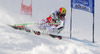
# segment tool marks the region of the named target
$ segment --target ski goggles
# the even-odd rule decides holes
[[[58,13],[58,16],[63,17],[65,17],[66,14],[64,14]]]
[[[61,14],[58,16],[65,17],[65,14]]]

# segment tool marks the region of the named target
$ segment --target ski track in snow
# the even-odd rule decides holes
[[[63,39],[61,40],[59,40],[55,38],[50,37],[46,35],[39,35],[39,36],[32,33],[28,33],[24,31],[16,30],[12,28],[7,26],[8,25],[2,24],[0,24],[0,34],[1,32],[0,37],[0,54],[99,54],[100,52],[100,45],[98,44],[94,45],[93,43],[87,41],[83,41],[75,38],[69,39],[69,37],[63,36]]]

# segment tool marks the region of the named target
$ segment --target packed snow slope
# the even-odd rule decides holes
[[[53,5],[51,5],[45,2],[49,2],[46,0],[40,1],[38,0],[34,0],[34,2],[41,2],[45,1],[43,2],[45,3],[49,6],[53,6],[54,9],[51,9],[48,7],[47,8],[49,10],[47,13],[42,7],[46,8],[43,5],[39,7],[37,3],[37,7],[36,9],[41,8],[42,11],[44,11],[44,12],[41,12],[44,14],[39,14],[41,11],[40,10],[36,12],[34,8],[33,17],[33,18],[28,17],[30,16],[21,16],[20,13],[20,5],[21,1],[19,0],[14,0],[16,1],[10,0],[11,1],[2,0],[0,4],[0,54],[100,54],[100,44],[99,42],[93,43],[90,41],[86,39],[87,40],[82,40],[77,38],[77,37],[70,39],[69,36],[64,33],[64,31],[62,31],[62,34],[61,34],[63,38],[61,39],[63,40],[61,40],[54,38],[50,37],[47,35],[38,35],[40,36],[33,34],[35,33],[28,33],[24,31],[16,30],[6,25],[8,24],[12,24],[27,23],[31,23],[42,19],[43,18],[47,17],[47,15],[49,15],[51,11],[52,10],[52,11],[60,7],[59,6],[59,5],[62,6],[66,7],[65,5],[66,3],[64,2],[65,0],[64,1],[58,0],[58,2],[54,2],[54,0],[50,0],[50,3],[60,4],[57,6],[52,4]],[[69,2],[69,0],[68,0],[65,2]],[[36,6],[33,5],[33,7],[36,7]],[[39,4],[43,4],[44,3],[41,3]],[[67,22],[67,25],[66,26],[69,24]],[[58,3],[60,2],[61,4]],[[64,29],[67,30],[66,28]],[[30,0],[26,0],[28,1]],[[68,20],[70,19],[66,19]],[[68,22],[70,21],[66,21]],[[83,36],[82,38],[84,38]]]
[[[0,10],[1,12],[5,12],[4,13],[0,13],[1,17],[0,18],[1,19],[0,22],[0,54],[100,54],[100,44],[98,43],[94,43],[94,44],[87,40],[82,40],[75,38],[69,39],[69,37],[65,35],[62,35],[63,39],[61,40],[55,39],[51,37],[50,37],[47,35],[38,35],[40,36],[33,34],[35,33],[28,33],[24,31],[16,30],[8,26],[7,27],[7,23],[14,22],[12,23],[16,22],[16,19],[15,19],[9,15],[9,14],[2,10]],[[4,20],[7,19],[9,20]],[[17,19],[19,19],[18,17]]]
[[[7,26],[7,25],[0,23],[0,54],[100,54],[100,44],[96,44],[96,43],[94,44],[90,42],[85,40],[81,40],[74,38],[70,39],[64,35],[62,40],[52,38],[46,35],[39,35],[39,36],[32,33],[28,33],[23,31],[13,29],[13,28]]]
[[[86,40],[80,40],[76,38],[69,39],[66,35],[64,35],[62,40],[52,38],[46,35],[39,35],[39,36],[32,33],[28,33],[23,31],[13,29],[13,28],[7,26],[7,25],[0,23],[0,54],[100,54],[100,44],[96,44],[96,43],[94,44]]]

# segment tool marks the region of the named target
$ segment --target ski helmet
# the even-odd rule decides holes
[[[63,17],[65,17],[66,13],[66,9],[64,7],[60,7],[62,8],[59,8],[58,12],[58,16]]]

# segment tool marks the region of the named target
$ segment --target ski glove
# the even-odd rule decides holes
[[[59,27],[58,29],[58,33],[60,33],[64,27]]]

